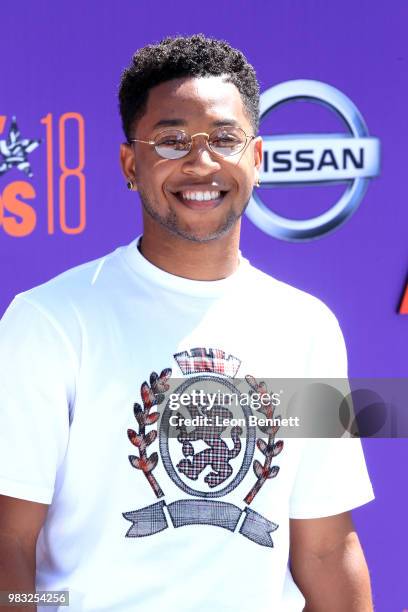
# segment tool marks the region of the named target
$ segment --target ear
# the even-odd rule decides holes
[[[254,182],[256,186],[259,186],[259,172],[261,167],[262,161],[262,139],[259,135],[254,141],[254,165],[255,173]]]
[[[262,163],[263,151],[263,146],[262,139],[259,135],[254,141],[254,164],[255,168],[259,171]]]
[[[127,143],[123,143],[120,147],[120,163],[123,174],[126,180],[135,180],[135,156],[134,151],[132,146]]]

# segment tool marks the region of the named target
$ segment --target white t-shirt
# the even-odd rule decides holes
[[[269,277],[241,259],[238,270],[226,279],[212,282],[188,280],[157,269],[140,254],[135,241],[101,259],[79,266],[36,288],[16,297],[0,323],[0,490],[2,494],[51,505],[37,544],[37,589],[69,589],[71,612],[207,612],[214,609],[218,612],[300,612],[305,603],[288,570],[289,518],[316,518],[340,513],[371,501],[373,494],[359,440],[287,439],[271,466],[279,472],[261,485],[253,463],[267,460],[253,440],[232,449],[231,441],[192,441],[166,440],[157,422],[149,422],[149,398],[161,380],[175,378],[185,387],[197,376],[213,377],[233,389],[235,377],[347,377],[345,344],[335,317],[319,300]]]

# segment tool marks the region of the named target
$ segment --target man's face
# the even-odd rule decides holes
[[[150,217],[149,228],[162,227],[183,238],[198,242],[205,242],[222,236],[235,226],[242,215],[250,198],[261,161],[261,138],[250,141],[242,152],[228,157],[221,157],[208,150],[205,136],[197,136],[193,141],[192,149],[184,158],[172,160],[160,158],[153,146],[138,142],[131,145],[122,145],[121,152],[122,169],[126,177],[136,181],[144,209],[144,214]],[[204,132],[209,134],[219,125],[232,125],[240,127],[249,136],[253,135],[253,129],[246,112],[239,92],[235,85],[225,82],[223,77],[177,78],[150,89],[145,113],[137,122],[132,137],[141,140],[153,140],[159,132],[171,128],[181,129],[191,135]]]

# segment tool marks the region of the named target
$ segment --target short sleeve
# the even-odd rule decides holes
[[[374,495],[367,469],[360,439],[342,438],[316,438],[306,440],[303,449],[290,500],[289,514],[290,518],[319,518],[339,514],[365,504],[374,499]]]
[[[319,518],[345,512],[369,502],[375,498],[365,461],[361,440],[344,436],[343,438],[311,438],[304,440],[299,463],[290,499],[289,518]],[[309,376],[313,378],[347,378],[347,352],[342,332],[334,315],[325,307],[316,323],[315,338],[309,361]]]
[[[68,442],[70,406],[73,402],[75,391],[75,361],[72,347],[64,333],[40,307],[18,296],[9,307],[0,323],[0,392],[1,396],[0,417],[0,494],[47,504],[51,503],[58,469],[63,460]]]

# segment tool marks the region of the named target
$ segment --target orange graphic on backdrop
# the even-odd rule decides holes
[[[400,306],[399,310],[399,314],[408,314],[408,282],[405,289],[405,290]]]
[[[0,223],[7,234],[13,237],[23,237],[29,235],[35,229],[36,223],[36,213],[33,207],[28,204],[20,198],[29,199],[34,199],[36,195],[34,187],[29,183],[25,181],[14,181],[6,186],[0,197]],[[4,210],[12,214],[10,215],[4,215]]]
[[[59,228],[64,234],[75,235],[82,233],[86,227],[86,178],[84,173],[85,161],[85,122],[81,113],[69,112],[63,114],[57,119],[58,123],[54,128],[54,116],[50,113],[41,119],[40,123],[45,126],[45,146],[46,204],[47,226],[48,234],[54,234]],[[37,214],[33,206],[24,201],[20,198],[31,200],[36,199],[36,191],[32,184],[26,181],[18,180],[0,187],[0,227],[11,237],[23,237],[29,235],[35,229],[37,221]],[[77,154],[75,162],[67,163],[67,123],[76,133],[74,139]],[[8,117],[0,114],[0,135],[4,131]],[[57,159],[53,158],[56,152]],[[70,217],[72,222],[67,222]]]

